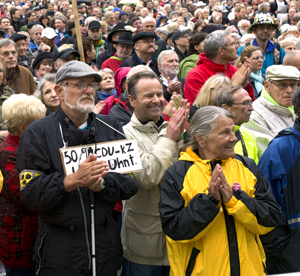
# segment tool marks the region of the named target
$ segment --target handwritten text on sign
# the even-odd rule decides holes
[[[141,170],[142,166],[138,150],[137,144],[135,140],[121,140],[109,142],[78,146],[74,147],[62,148],[60,150],[62,161],[64,168],[65,174],[69,175],[77,171],[81,163],[87,158],[90,153],[97,155],[97,160],[104,160],[108,163],[111,172],[128,173]]]

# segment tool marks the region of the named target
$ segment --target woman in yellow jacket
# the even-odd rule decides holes
[[[231,114],[225,110],[217,107],[210,106],[199,109],[192,119],[185,144],[185,149],[178,161],[166,171],[162,186],[160,206],[160,212],[163,230],[167,236],[168,257],[171,268],[170,275],[176,276],[195,275],[213,276],[217,275],[224,276],[246,275],[253,276],[266,274],[265,255],[260,241],[259,236],[268,233],[278,224],[281,218],[280,208],[273,196],[268,183],[257,168],[253,160],[246,157],[235,155],[234,146],[237,139],[234,134],[234,125]]]

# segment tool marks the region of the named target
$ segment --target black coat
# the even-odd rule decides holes
[[[164,98],[168,101],[170,101],[171,96],[172,96],[167,90],[168,87],[167,86],[163,84],[163,88]],[[181,83],[181,90],[183,94],[185,83],[185,79],[183,78],[178,77],[178,81],[182,82]]]
[[[64,113],[59,105],[58,111],[46,117],[31,124],[26,130],[22,136],[17,153],[17,170],[20,172],[26,169],[40,171],[43,175],[32,178],[24,187],[21,192],[22,202],[28,209],[36,211],[40,215],[39,232],[35,246],[35,261],[37,265],[37,275],[58,275],[83,276],[92,275],[90,251],[91,243],[90,196],[88,187],[77,188],[69,193],[64,190],[63,180],[65,176],[59,150],[63,145],[59,124],[61,125],[65,142],[68,142],[68,146],[82,145],[115,140],[124,139],[122,135],[97,120],[96,117],[122,132],[121,128],[115,120],[106,116],[90,113],[88,120],[89,130],[78,129]],[[96,259],[97,275],[116,275],[121,266],[122,247],[117,227],[112,217],[112,213],[116,202],[129,198],[137,192],[137,185],[129,175],[110,172],[105,177],[105,189],[100,192],[94,192],[95,200],[95,227]]]
[[[135,53],[130,57],[126,59],[126,60],[121,63],[120,67],[133,67],[141,64],[138,58],[136,53]],[[154,72],[158,76],[160,76],[160,73],[158,69],[157,60],[156,58],[151,57],[152,62],[150,63],[150,67]],[[146,65],[147,64],[143,62],[142,65]]]

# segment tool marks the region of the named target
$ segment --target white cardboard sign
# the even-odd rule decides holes
[[[124,173],[128,173],[136,171],[142,170],[142,166],[139,153],[137,144],[135,140],[119,140],[115,141],[93,144],[77,146],[74,147],[60,148],[61,157],[62,161],[64,167],[65,175],[69,175],[75,173],[78,169],[81,163],[86,159],[90,153],[97,155],[97,160],[105,160],[110,167],[110,172]]]

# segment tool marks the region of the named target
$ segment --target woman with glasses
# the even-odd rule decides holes
[[[264,59],[262,50],[260,47],[252,46],[248,46],[243,49],[240,56],[237,61],[236,65],[238,68],[239,64],[244,64],[245,60],[249,60],[252,66],[251,73],[249,79],[248,79],[253,88],[254,92],[254,95],[256,99],[259,97],[264,86],[265,77],[262,73],[261,70],[263,66],[263,61]]]

